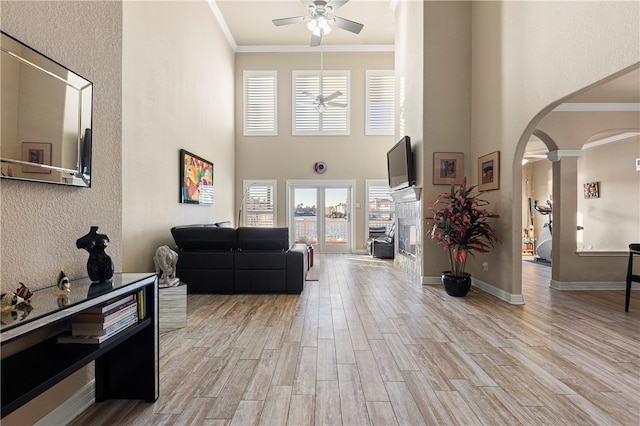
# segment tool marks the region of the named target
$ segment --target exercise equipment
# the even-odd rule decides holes
[[[538,200],[534,200],[534,209],[540,214],[544,216],[548,216],[548,222],[544,224],[543,229],[542,229],[538,238],[538,244],[536,247],[536,255],[535,260],[538,261],[551,262],[552,244],[552,204],[550,200],[546,200],[546,206],[538,204]]]

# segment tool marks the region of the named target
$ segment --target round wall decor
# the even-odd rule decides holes
[[[322,161],[321,161],[314,163],[314,169],[316,173],[321,174],[325,173],[325,172],[327,168],[326,164]]]

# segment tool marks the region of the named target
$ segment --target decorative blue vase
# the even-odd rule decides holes
[[[106,234],[97,234],[98,226],[92,226],[88,234],[80,238],[76,242],[77,249],[86,249],[89,253],[89,258],[87,264],[87,270],[89,278],[94,282],[102,283],[112,279],[114,272],[114,264],[111,258],[106,254],[105,249],[108,245],[109,239]]]

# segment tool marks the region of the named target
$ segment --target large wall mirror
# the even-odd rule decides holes
[[[1,32],[0,78],[1,82],[0,128],[1,136],[0,153],[2,178],[42,182],[85,187],[91,186],[91,148],[93,87],[92,83],[6,34]]]

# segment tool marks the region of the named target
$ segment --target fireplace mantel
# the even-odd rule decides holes
[[[395,203],[403,203],[419,201],[421,194],[421,187],[411,186],[411,187],[391,192],[391,195]]]

